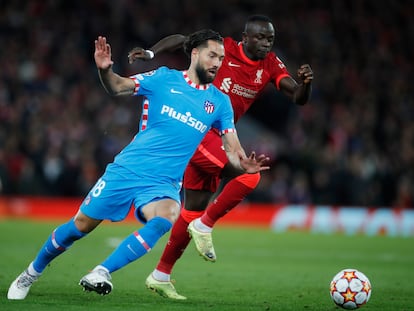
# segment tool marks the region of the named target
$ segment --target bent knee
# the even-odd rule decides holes
[[[102,220],[93,219],[79,211],[74,218],[74,222],[76,227],[80,232],[84,233],[88,233],[95,229],[102,221]]]
[[[175,204],[168,208],[166,212],[166,215],[163,217],[171,221],[171,223],[175,223],[179,216],[180,212],[180,208],[178,204]]]
[[[242,174],[234,179],[248,187],[253,189],[257,187],[257,186],[260,181],[261,177],[260,173],[257,173],[253,174]]]
[[[141,212],[147,221],[157,216],[167,219],[173,223],[177,220],[180,212],[180,207],[178,203],[174,200],[170,199],[163,199],[161,200],[152,202],[148,204],[141,209]]]

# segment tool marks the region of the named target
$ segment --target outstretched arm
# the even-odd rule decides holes
[[[149,60],[153,58],[157,54],[164,51],[174,51],[183,46],[186,36],[179,34],[175,34],[166,37],[162,39],[155,44],[148,50],[140,47],[136,47],[131,50],[128,54],[128,59],[130,64],[131,64],[138,59],[145,60]]]
[[[95,40],[95,49],[94,56],[96,65],[98,69],[98,73],[102,84],[106,91],[111,95],[115,96],[128,95],[132,95],[135,89],[135,85],[132,79],[119,76],[119,75],[113,72],[112,68],[113,62],[111,58],[111,47],[107,42],[105,37],[99,36],[97,40]]]
[[[300,83],[298,84],[293,78],[289,77],[283,78],[280,82],[279,86],[281,91],[289,97],[295,103],[299,105],[305,105],[309,100],[311,95],[312,89],[311,85],[313,78],[313,72],[309,64],[304,64],[298,69],[297,74]]]
[[[269,160],[269,157],[262,154],[257,157],[256,156],[255,152],[253,152],[247,157],[241,145],[236,133],[227,133],[222,136],[223,145],[230,163],[240,174],[245,173],[254,174],[261,171],[270,169],[270,167],[265,165]]]

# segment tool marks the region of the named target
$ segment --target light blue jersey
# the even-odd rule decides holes
[[[185,72],[174,70],[161,66],[158,70],[132,76],[136,86],[134,95],[140,95],[144,96],[142,115],[140,122],[140,130],[129,144],[115,157],[114,162],[108,165],[105,173],[89,194],[82,205],[81,210],[90,217],[100,219],[110,219],[116,221],[124,218],[132,202],[138,208],[153,200],[165,197],[171,198],[179,202],[179,192],[181,188],[183,173],[190,159],[203,138],[211,127],[215,128],[222,133],[235,131],[233,119],[233,112],[229,97],[221,92],[212,84],[202,87],[196,85],[190,81]],[[99,203],[99,207],[92,207]]]
[[[185,72],[170,69],[162,67],[157,70],[142,74],[138,74],[132,77],[136,83],[137,87],[136,95],[143,95],[146,99],[143,104],[143,112],[140,123],[140,131],[129,145],[124,148],[115,158],[115,163],[128,169],[152,184],[154,180],[165,180],[169,182],[180,182],[187,164],[206,133],[212,127],[216,128],[221,132],[230,131],[234,129],[232,108],[228,97],[211,84],[205,91],[190,85],[184,76]]]

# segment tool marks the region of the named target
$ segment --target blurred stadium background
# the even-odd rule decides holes
[[[190,1],[85,0],[81,1],[36,0],[30,1],[0,1],[0,195],[6,197],[29,195],[52,197],[83,197],[116,153],[129,141],[137,130],[140,108],[136,98],[114,99],[107,95],[99,83],[93,59],[93,41],[99,35],[105,35],[111,44],[116,71],[125,75],[163,65],[185,68],[187,60],[181,51],[160,55],[156,60],[128,65],[127,52],[135,46],[149,47],[164,36],[175,33],[187,34],[201,28],[212,28],[224,35],[239,39],[247,16],[255,13],[269,15],[278,30],[274,49],[293,75],[302,63],[310,63],[315,74],[311,104],[296,108],[270,86],[237,127],[246,149],[271,154],[272,170],[264,174],[259,187],[246,201],[255,203],[398,207],[413,208],[414,188],[414,120],[413,63],[414,3],[409,0],[382,1],[372,0],[332,1],[327,0],[311,1],[232,0]]]
[[[243,228],[217,228],[215,241],[221,262],[211,266],[197,259],[194,247],[190,247],[177,266],[176,272],[180,291],[191,298],[190,303],[177,303],[147,294],[143,281],[160,255],[167,237],[136,266],[131,265],[115,274],[116,292],[108,297],[78,295],[77,278],[113,249],[113,240],[119,241],[138,224],[129,214],[132,225],[102,227],[53,264],[45,280],[36,285],[29,299],[17,302],[0,299],[0,310],[21,310],[26,306],[33,310],[57,309],[78,310],[80,306],[93,310],[121,310],[138,303],[148,309],[167,310],[236,310],[333,310],[334,306],[328,295],[329,281],[338,270],[350,267],[358,268],[369,276],[374,288],[373,297],[364,310],[412,310],[413,276],[412,238],[414,234],[414,60],[414,0],[341,0],[219,0],[202,1],[182,0],[1,0],[0,6],[0,246],[3,250],[0,262],[5,268],[0,275],[0,295],[5,297],[8,286],[56,223],[73,215],[83,197],[118,151],[128,143],[137,130],[141,103],[135,98],[115,99],[106,94],[99,82],[93,58],[94,40],[99,35],[105,35],[111,44],[116,71],[125,75],[166,65],[182,69],[187,66],[187,59],[181,51],[157,56],[156,60],[128,65],[127,52],[135,46],[149,47],[163,37],[175,33],[187,34],[202,28],[212,28],[224,35],[240,40],[245,20],[250,14],[265,14],[271,17],[278,31],[274,49],[293,75],[302,63],[310,63],[315,74],[311,104],[297,108],[270,86],[237,126],[245,148],[271,154],[272,170],[264,173],[260,185],[244,203],[220,220],[223,225],[243,225]],[[306,232],[284,234],[290,229],[298,229]]]

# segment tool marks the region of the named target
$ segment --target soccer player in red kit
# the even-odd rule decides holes
[[[156,269],[149,275],[145,286],[163,296],[174,299],[186,299],[186,297],[179,295],[170,280],[170,276],[174,265],[181,256],[192,237],[198,251],[207,261],[215,262],[216,256],[212,241],[212,230],[215,223],[254,190],[260,180],[260,174],[251,174],[235,175],[227,165],[227,160],[219,134],[211,129],[198,148],[186,169],[184,180],[185,197],[180,216],[172,228],[171,235]],[[219,70],[213,83],[223,92],[229,96],[233,107],[235,123],[247,111],[257,97],[269,83],[273,85],[291,99],[293,103],[302,105],[308,102],[311,94],[311,83],[313,79],[313,73],[311,67],[307,64],[302,65],[297,71],[298,82],[291,76],[283,62],[271,51],[275,37],[275,32],[273,24],[267,16],[255,15],[248,18],[240,43],[230,37],[224,38],[225,56],[222,66]],[[173,50],[181,46],[186,39],[184,35],[171,35],[159,41],[149,50],[134,48],[128,55],[130,63],[137,59],[149,60],[162,51]],[[214,201],[210,203],[211,198],[218,188],[220,180],[223,176],[232,178],[225,186]]]

